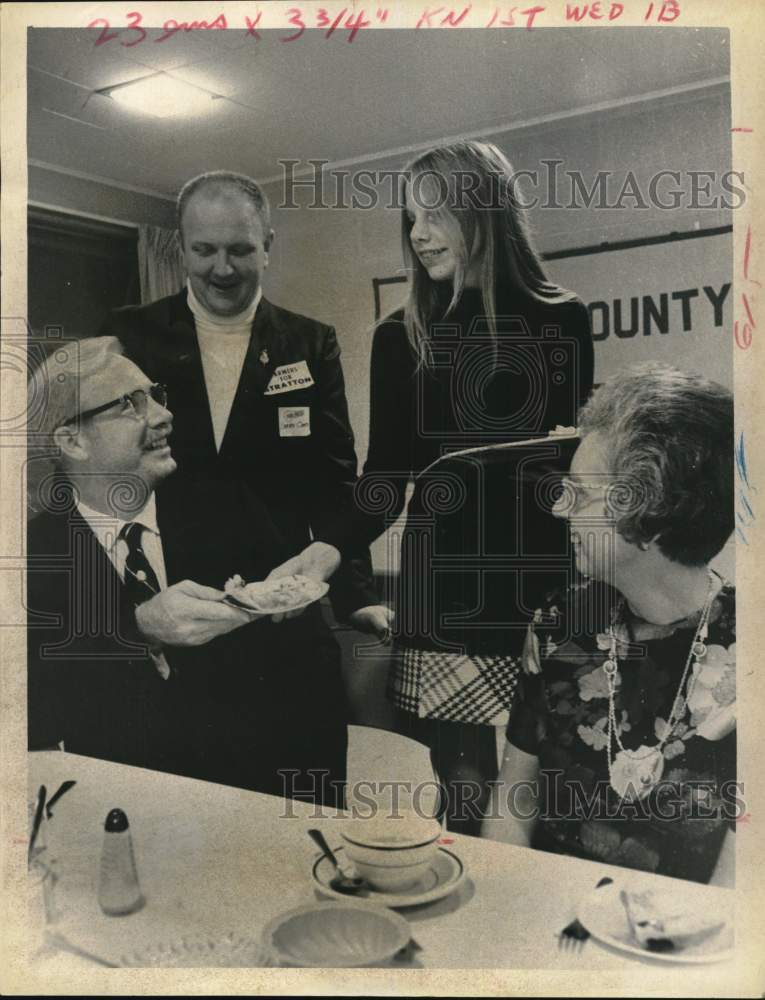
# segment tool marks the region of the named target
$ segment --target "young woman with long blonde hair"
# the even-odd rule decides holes
[[[508,627],[513,604],[500,573],[496,580],[476,563],[507,550],[507,505],[493,505],[482,465],[447,458],[467,448],[545,435],[557,425],[575,425],[576,411],[592,388],[593,352],[587,310],[578,298],[549,279],[532,244],[515,189],[512,167],[498,147],[484,142],[462,141],[430,150],[407,164],[402,228],[403,252],[412,278],[406,307],[380,323],[375,332],[372,355],[369,454],[358,490],[361,532],[366,542],[381,534],[404,509],[408,484],[415,482],[402,547],[390,694],[399,711],[399,730],[431,746],[433,763],[448,798],[446,812],[449,828],[477,835],[490,781],[497,775],[496,728],[506,724],[517,678],[513,647],[517,633]],[[497,476],[491,494],[498,497]]]

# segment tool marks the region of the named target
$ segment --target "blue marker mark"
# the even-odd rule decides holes
[[[739,475],[747,485],[749,485],[746,464],[744,440],[744,435],[742,431],[735,452],[736,464]]]
[[[743,487],[739,489],[738,494],[740,509],[736,511],[736,518],[739,523],[736,528],[736,533],[743,543],[748,545],[748,541],[743,529],[749,526],[755,519],[755,514],[749,498],[749,492],[757,492],[756,488],[749,482],[745,448],[744,434],[742,431],[735,449],[735,458],[736,468],[739,480]]]
[[[750,517],[754,519],[755,515],[747,498],[741,491],[740,496],[741,501]]]

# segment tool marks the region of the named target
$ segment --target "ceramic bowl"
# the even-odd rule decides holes
[[[403,917],[382,907],[368,907],[352,901],[334,901],[306,905],[284,913],[270,922],[263,931],[263,946],[284,966],[335,968],[370,966],[385,962],[408,944],[411,937],[410,927]]]
[[[386,892],[396,892],[412,887],[422,880],[435,858],[438,848],[437,842],[442,832],[437,820],[418,817],[407,818],[391,817],[354,820],[345,825],[341,833],[347,855],[353,862],[360,876],[366,879],[373,887]]]

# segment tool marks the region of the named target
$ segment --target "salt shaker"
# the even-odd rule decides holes
[[[98,898],[101,909],[106,915],[126,915],[140,909],[145,903],[139,885],[131,836],[127,817],[121,809],[112,809],[105,820]]]

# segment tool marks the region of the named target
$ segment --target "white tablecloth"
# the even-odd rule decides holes
[[[197,929],[212,934],[233,930],[259,935],[261,928],[278,913],[319,898],[310,877],[316,849],[305,832],[310,825],[321,827],[332,844],[340,842],[330,816],[316,817],[313,807],[272,797],[61,753],[31,754],[29,777],[30,799],[43,782],[51,793],[67,778],[78,782],[61,800],[49,825],[48,841],[62,871],[56,899],[64,912],[63,929],[73,942],[108,959],[153,942],[171,941]],[[627,955],[591,939],[580,954],[559,950],[556,935],[602,875],[623,876],[621,869],[456,835],[451,846],[464,862],[469,877],[455,894],[431,905],[399,911],[412,923],[413,935],[422,948],[413,965],[427,969],[584,970],[598,974],[605,993],[623,988],[626,980],[644,984],[643,994],[713,995],[732,982],[734,962],[685,967]],[[147,904],[132,916],[105,917],[98,908],[97,891],[104,818],[112,807],[123,808],[129,819],[140,881]],[[57,954],[37,962],[52,977],[86,961]],[[704,887],[711,908],[726,890]],[[460,979],[466,992],[470,992],[469,971]],[[656,876],[644,876],[651,883],[673,882]]]

